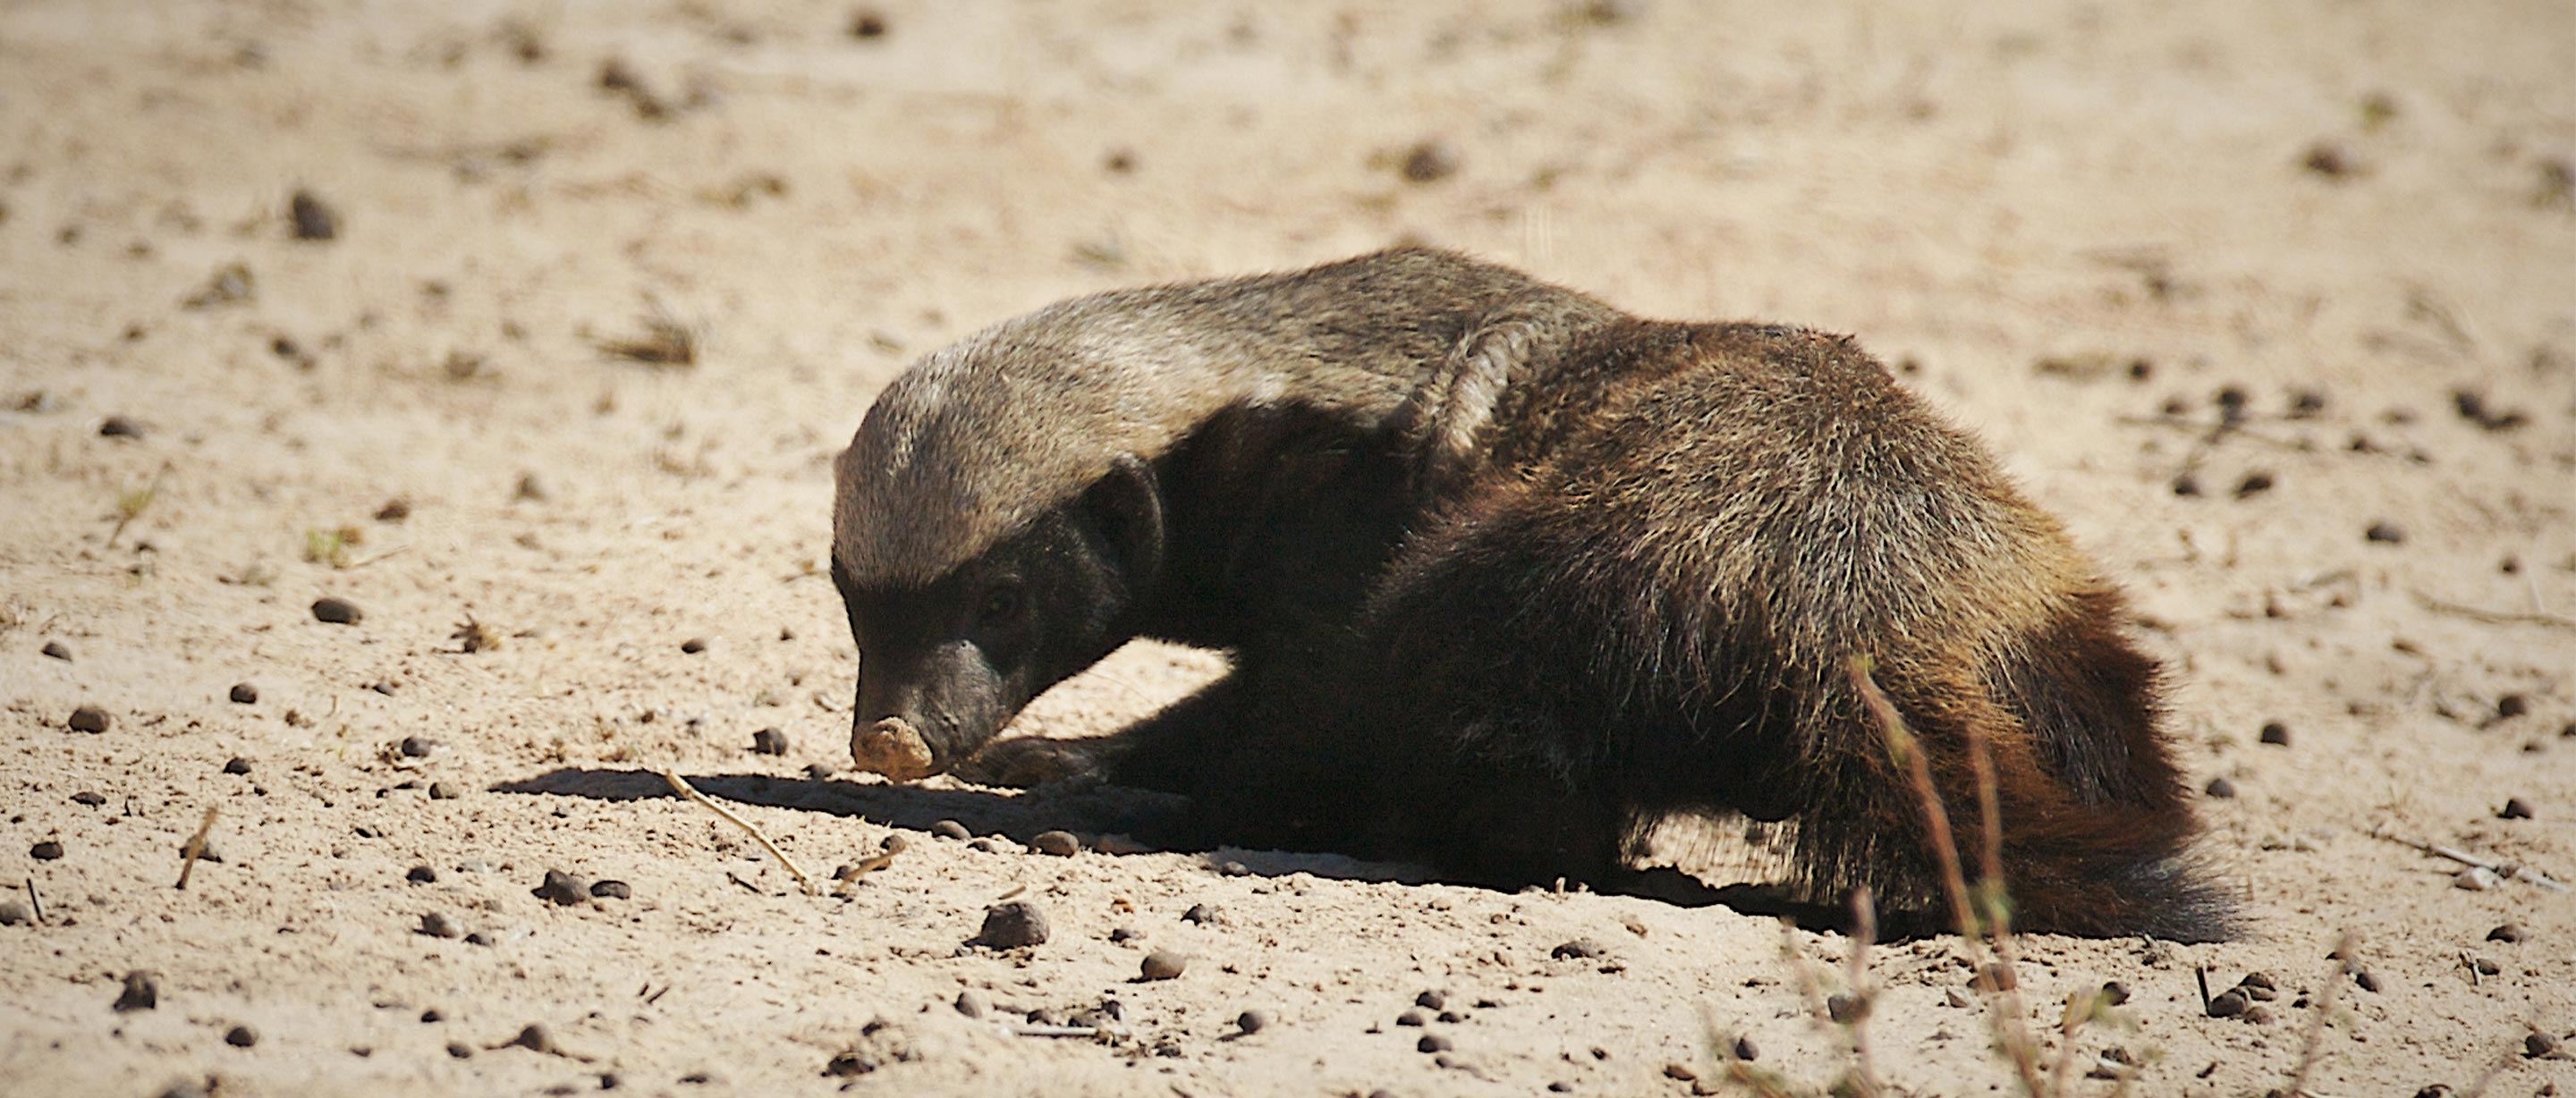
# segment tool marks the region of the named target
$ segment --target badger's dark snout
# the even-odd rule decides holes
[[[956,761],[971,756],[993,738],[1012,709],[1002,695],[1002,683],[972,644],[939,645],[919,658],[891,668],[871,671],[863,677],[853,714],[852,757],[858,767],[902,782],[946,772]]]

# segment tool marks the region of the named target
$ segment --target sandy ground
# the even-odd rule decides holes
[[[2022,943],[2023,1009],[2072,1066],[2073,1090],[2186,1095],[2258,1095],[2304,1077],[2315,1095],[2569,1093],[2576,1065],[2526,1048],[2576,1029],[2576,900],[2524,877],[2473,891],[2403,837],[2576,882],[2576,7],[2548,2],[2081,5],[1303,4],[991,3],[801,3],[485,4],[55,0],[0,6],[0,778],[0,1090],[12,1094],[637,1093],[1683,1095],[1735,1034],[1797,1086],[1829,1084],[1851,1058],[1801,994],[1802,971],[1837,991],[1846,939],[1724,909],[1406,883],[1399,870],[1299,854],[1027,851],[1039,830],[1113,831],[1138,802],[1105,789],[1016,794],[840,775],[854,654],[824,578],[830,459],[881,384],[915,355],[999,318],[1096,287],[1301,265],[1412,238],[1476,251],[1654,315],[1773,318],[1855,333],[1949,415],[1974,429],[2137,597],[2142,638],[2177,672],[2175,735],[2205,800],[2209,853],[2241,887],[2253,932],[2221,946],[2035,938]],[[1911,1094],[2011,1093],[1956,938],[1877,949],[1876,1069]],[[1110,729],[1210,673],[1206,655],[1139,648],[1046,698],[1021,726],[1058,735]],[[809,897],[744,835],[664,787],[673,766],[822,871],[907,839],[894,861],[839,896]],[[695,364],[652,366],[602,353],[659,313],[698,335]],[[1053,936],[1015,953],[966,947],[991,903],[1041,904]],[[2196,967],[2220,990],[2257,971],[2280,985],[2256,1020],[2205,1016]],[[2117,1018],[2056,1036],[2061,1002],[2112,980],[2132,994]],[[533,894],[548,869],[628,883],[631,895],[557,905]],[[289,196],[307,187],[335,219],[332,240],[296,240]],[[183,847],[210,809],[213,852],[179,891]],[[112,1010],[131,971],[151,973],[153,1010]],[[1178,979],[1137,980],[1152,949],[1190,957]],[[359,606],[356,624],[316,621],[322,596]],[[1029,1036],[1009,1028],[1080,1023],[1100,1037]]]

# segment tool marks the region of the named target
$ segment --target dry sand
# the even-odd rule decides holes
[[[2527,1037],[2576,1030],[2576,900],[2523,879],[2472,892],[2412,838],[2576,882],[2576,9],[2560,2],[1996,5],[886,3],[869,37],[847,3],[454,4],[48,0],[0,8],[0,787],[0,898],[28,914],[0,931],[0,1092],[141,1095],[192,1082],[223,1094],[806,1093],[1122,1095],[1688,1093],[1668,1064],[1713,1075],[1710,1029],[1750,1036],[1762,1067],[1822,1086],[1850,1061],[1801,996],[1801,967],[1839,964],[1846,940],[1755,916],[1637,899],[1425,886],[1331,857],[1154,853],[1025,853],[1040,829],[1110,829],[1134,798],[808,776],[843,759],[853,654],[822,564],[831,458],[882,383],[914,356],[993,320],[1090,288],[1305,264],[1411,238],[1469,249],[1659,316],[1774,318],[1854,333],[2003,460],[2137,596],[2142,637],[2177,673],[2175,731],[2194,780],[2233,783],[2204,802],[2210,854],[2242,889],[2252,933],[2222,946],[2035,938],[2022,943],[2025,1010],[2079,1077],[2120,1049],[2143,1095],[2252,1095],[2291,1085],[2328,986],[2341,989],[2305,1081],[2318,1096],[2405,1095],[2436,1084],[2521,1096],[2576,1089],[2576,1064],[2524,1055]],[[1913,1094],[2010,1093],[1955,937],[1878,949],[1877,1069]],[[1138,648],[1045,700],[1023,727],[1063,735],[1111,728],[1210,672],[1202,654]],[[747,838],[662,784],[674,766],[821,871],[906,838],[905,851],[841,897],[809,898]],[[700,336],[694,365],[655,367],[602,354],[657,310]],[[1010,895],[1043,905],[1053,937],[1016,954],[960,947]],[[2195,967],[2223,988],[2258,970],[2280,984],[2261,1021],[2204,1016]],[[2131,991],[2121,1019],[2054,1036],[2063,999],[2113,980]],[[548,868],[630,883],[632,896],[555,905],[532,894]],[[332,240],[295,240],[288,199],[306,187],[337,217]],[[182,847],[211,807],[214,853],[178,891]],[[1110,1021],[1104,1038],[1015,1035],[1028,1019]],[[131,970],[156,974],[155,1009],[111,1010]],[[1191,956],[1178,979],[1135,981],[1151,949]],[[1432,990],[1456,1019],[1397,1024]],[[2347,931],[2369,988],[2325,956]],[[355,625],[316,621],[321,596],[360,606]],[[934,839],[943,818],[997,841]],[[477,941],[417,933],[429,913]],[[535,1023],[553,1051],[508,1044]]]

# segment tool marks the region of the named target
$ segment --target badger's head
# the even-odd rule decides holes
[[[1051,685],[1089,666],[1135,634],[1132,610],[1153,590],[1163,562],[1164,510],[1155,471],[1138,452],[1158,452],[1161,444],[1096,383],[1101,371],[1063,370],[1041,377],[1014,365],[1079,358],[1079,348],[1034,345],[1002,328],[930,356],[883,392],[837,464],[832,576],[843,598],[861,662],[851,744],[858,767],[904,781],[941,773],[982,749],[1023,706]]]

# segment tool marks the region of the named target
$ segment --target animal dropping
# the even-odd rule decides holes
[[[851,739],[857,765],[901,782],[943,773],[1008,785],[1079,776],[1186,795],[1199,839],[1248,848],[1326,850],[1433,865],[1446,880],[1507,888],[1563,881],[1617,888],[1647,832],[1668,813],[1726,814],[1788,826],[1792,888],[1825,899],[1865,884],[1889,907],[1936,908],[1938,866],[1914,790],[1862,696],[1864,666],[1910,731],[1954,820],[1979,802],[1970,744],[1990,749],[2017,925],[2034,930],[2208,941],[2229,930],[2229,904],[2192,866],[2192,801],[2161,727],[2160,669],[2122,633],[2123,598],[1965,433],[1943,422],[1849,338],[1780,324],[1653,322],[1511,270],[1434,249],[1400,248],[1306,270],[1100,293],[1008,320],[926,356],[882,391],[837,463],[831,569],[862,657]],[[1232,660],[1227,676],[1118,734],[1078,741],[995,737],[1040,692],[1139,636],[1216,649]]]

